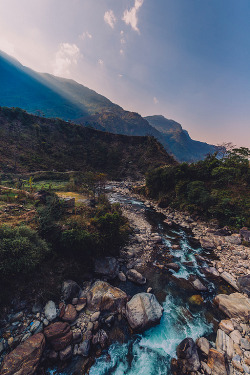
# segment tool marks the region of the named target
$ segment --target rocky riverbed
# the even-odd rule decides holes
[[[128,218],[134,231],[127,246],[121,251],[118,259],[110,257],[95,260],[95,270],[96,278],[80,285],[71,280],[67,280],[62,284],[61,302],[49,301],[43,306],[38,303],[32,306],[24,305],[20,310],[11,312],[1,323],[0,353],[2,361],[1,374],[8,375],[17,373],[21,375],[32,374],[36,371],[40,374],[54,374],[65,370],[67,374],[83,374],[90,368],[90,374],[170,374],[170,361],[173,374],[250,374],[250,336],[249,321],[250,317],[249,290],[249,249],[241,244],[241,235],[223,232],[200,221],[196,221],[185,214],[159,208],[155,202],[147,201],[142,204],[142,199],[132,193],[131,183],[112,183],[113,191],[110,195],[111,200],[121,202],[123,212]],[[145,214],[145,209],[152,208],[163,216],[166,227],[173,228],[167,236],[163,236]],[[177,225],[192,232],[195,239],[203,245],[206,254],[187,248],[188,241],[185,232],[173,229]],[[146,331],[145,335],[135,337],[130,344],[130,335]],[[212,317],[210,300],[216,296],[213,307],[216,318]],[[236,291],[244,293],[222,294]],[[226,287],[228,282],[235,290]],[[163,333],[166,328],[170,336]],[[169,356],[175,357],[171,363]],[[210,310],[207,316],[206,305]],[[128,360],[133,354],[134,360]],[[96,357],[100,357],[93,366]],[[148,329],[160,323],[157,327]]]

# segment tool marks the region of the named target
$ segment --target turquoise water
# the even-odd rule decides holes
[[[160,324],[139,335],[134,335],[127,343],[113,343],[109,348],[95,363],[90,370],[89,375],[171,375],[170,367],[171,358],[176,356],[176,347],[185,337],[191,337],[195,340],[202,336],[209,336],[213,331],[213,320],[210,313],[217,315],[211,302],[215,295],[219,285],[210,280],[206,279],[202,271],[202,267],[207,266],[206,261],[201,265],[197,263],[195,254],[203,252],[201,248],[191,246],[190,237],[182,228],[170,228],[163,222],[164,216],[155,213],[153,209],[146,209],[142,202],[116,194],[111,197],[113,202],[120,202],[137,210],[144,210],[147,219],[153,227],[153,231],[161,235],[164,243],[174,257],[173,261],[180,266],[179,272],[173,272],[173,278],[170,271],[167,277],[162,277],[161,272],[153,267],[147,276],[149,286],[152,286],[156,296],[164,296],[161,300],[164,311]],[[205,303],[198,305],[194,305],[188,300],[192,294],[200,294],[196,292],[192,292],[184,287],[190,275],[196,275],[209,290],[202,294]],[[172,250],[174,244],[179,244],[181,250]],[[73,374],[71,370],[65,374]],[[211,319],[208,320],[208,311]],[[160,276],[155,275],[160,272]]]

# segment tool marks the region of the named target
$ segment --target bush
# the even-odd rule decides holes
[[[11,276],[15,276],[17,274],[26,274],[33,270],[37,266],[38,266],[49,252],[49,248],[46,242],[39,237],[37,232],[27,227],[18,227],[14,228],[7,226],[0,226],[0,273],[3,278],[7,278]]]

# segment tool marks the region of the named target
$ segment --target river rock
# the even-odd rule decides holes
[[[221,273],[220,276],[229,284],[236,290],[239,291],[239,288],[235,280],[228,272],[225,271]]]
[[[215,247],[214,241],[211,238],[207,237],[201,237],[200,240],[201,246],[205,249],[214,249]]]
[[[95,273],[99,274],[106,277],[106,278],[113,279],[118,275],[119,271],[119,263],[117,259],[113,257],[107,257],[103,258],[97,258],[95,261],[94,267]]]
[[[1,375],[30,375],[34,374],[38,365],[43,351],[45,346],[45,336],[41,333],[37,333],[39,334],[34,335],[26,340],[25,342],[21,344],[15,349],[7,355],[5,357],[0,371]]]
[[[71,280],[66,280],[68,281],[64,281],[62,285],[62,301],[63,299],[66,303],[72,301],[72,299],[78,297],[79,293],[81,288],[80,287],[75,281]]]
[[[181,373],[185,374],[189,374],[190,372],[194,372],[199,370],[200,366],[200,362],[197,350],[197,348],[192,338],[186,338],[177,346],[176,351],[178,359],[177,362],[178,370],[182,372]]]
[[[210,276],[213,277],[219,277],[220,275],[220,274],[216,269],[215,267],[206,267],[205,269],[204,267],[204,272]]]
[[[246,293],[250,298],[250,275],[246,275],[246,276],[239,277],[237,280],[237,285],[242,293]]]
[[[106,332],[102,329],[101,329],[93,336],[92,341],[92,343],[95,345],[99,344],[103,350],[104,347],[105,348],[108,342],[108,336]]]
[[[169,263],[165,265],[165,268],[173,270],[177,272],[179,271],[180,267],[178,264],[174,263]]]
[[[65,311],[62,317],[62,320],[65,321],[69,322],[69,323],[73,322],[76,318],[77,316],[77,312],[74,306],[70,304],[68,304],[65,309]]]
[[[225,354],[218,351],[212,348],[211,348],[209,352],[208,359],[208,363],[207,361],[208,366],[212,369],[212,374],[215,375],[229,375],[229,371],[228,366],[226,359]]]
[[[154,295],[149,293],[139,293],[134,296],[127,304],[126,309],[126,316],[130,325],[133,330],[142,331],[151,327],[159,323],[162,316],[163,310],[162,306],[159,303]]]
[[[126,282],[126,277],[124,273],[123,272],[119,272],[118,277],[121,282]]]
[[[201,337],[196,340],[196,344],[199,349],[203,355],[208,356],[210,348],[210,344],[208,340],[204,337]]]
[[[197,277],[195,280],[191,281],[192,286],[197,290],[200,291],[205,291],[207,290],[206,285],[205,287]]]
[[[234,343],[239,345],[242,338],[241,333],[237,330],[235,330],[231,332],[230,335],[230,336]]]
[[[71,344],[73,338],[73,334],[68,323],[64,322],[57,322],[51,324],[45,328],[44,332],[46,339],[50,342],[54,349],[54,350],[58,351],[62,350],[70,344]]]
[[[234,346],[232,338],[228,336],[225,332],[220,329],[219,328],[217,332],[216,343],[216,349],[223,352],[227,353],[228,357],[231,358],[233,357],[234,351]]]
[[[118,288],[112,286],[106,282],[102,281],[96,281],[89,290],[87,294],[87,308],[92,311],[107,311],[112,312],[121,311],[125,305],[127,301],[127,294]]]
[[[127,274],[127,278],[131,281],[135,283],[140,285],[144,285],[146,282],[146,278],[141,275],[141,273],[140,273],[134,269],[129,269],[131,270],[128,270]]]
[[[228,319],[229,320],[222,320],[219,324],[219,328],[225,332],[226,334],[230,334],[234,329],[234,327],[232,321]]]
[[[87,339],[85,340],[78,345],[75,345],[74,351],[74,355],[80,355],[84,357],[87,357],[89,353],[90,347],[90,341],[91,340]]]
[[[224,312],[229,318],[239,318],[244,322],[249,322],[250,316],[250,303],[248,298],[239,293],[233,293],[229,295],[221,294],[220,294],[215,297],[214,302],[218,305],[220,310]]]
[[[57,316],[57,311],[55,303],[52,301],[48,301],[46,305],[45,304],[44,312],[46,317],[48,321],[53,321]]]

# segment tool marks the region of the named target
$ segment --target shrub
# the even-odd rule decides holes
[[[18,227],[14,228],[7,226],[0,226],[0,275],[5,278],[18,274],[26,274],[33,270],[37,266],[38,266],[49,252],[49,248],[46,242],[39,237],[37,232],[27,227]]]

